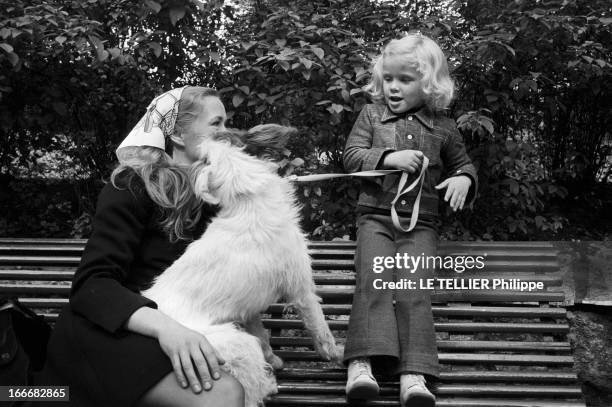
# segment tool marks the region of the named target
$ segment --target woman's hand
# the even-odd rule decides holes
[[[383,166],[386,168],[390,168],[399,169],[410,173],[414,173],[418,171],[422,164],[423,158],[423,152],[416,150],[400,150],[388,154],[384,157]]]
[[[457,175],[459,176],[454,176],[447,179],[434,188],[439,189],[447,188],[443,201],[448,202],[450,198],[449,203],[454,212],[455,211],[463,209],[468,192],[472,182],[470,177],[463,175]]]
[[[205,337],[199,333],[186,327],[159,311],[149,307],[141,307],[134,312],[127,321],[125,326],[128,330],[158,339],[161,348],[171,361],[175,375],[181,387],[185,388],[189,385],[195,393],[211,389],[213,385],[211,378],[215,380],[221,378],[219,365],[226,363],[217,353]]]
[[[220,378],[220,373],[219,364],[225,364],[224,360],[219,356],[204,336],[197,332],[187,328],[175,321],[172,325],[159,330],[158,340],[162,349],[168,356],[171,360],[174,372],[179,383],[184,388],[189,385],[195,393],[199,393],[202,389],[209,390],[213,387],[211,377],[216,380]]]

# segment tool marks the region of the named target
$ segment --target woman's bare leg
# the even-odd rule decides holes
[[[226,373],[222,373],[220,379],[213,381],[213,388],[208,391],[204,390],[197,394],[192,391],[191,388],[181,388],[176,379],[174,373],[170,373],[146,393],[137,404],[137,407],[244,407],[244,390],[238,381],[232,376]]]

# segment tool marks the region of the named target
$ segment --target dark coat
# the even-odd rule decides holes
[[[48,348],[47,362],[36,384],[66,385],[70,387],[70,406],[111,406],[115,407],[132,406],[147,390],[172,371],[171,363],[160,347],[157,339],[124,330],[123,325],[134,311],[143,306],[156,307],[156,303],[138,294],[160,273],[182,254],[189,242],[183,240],[172,243],[158,225],[160,212],[139,181],[130,189],[118,189],[109,183],[103,189],[98,200],[93,232],[87,243],[80,265],[74,277],[69,305],[64,308],[54,330]],[[203,218],[193,235],[199,236],[213,213],[206,209]]]

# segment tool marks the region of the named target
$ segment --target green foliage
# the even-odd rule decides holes
[[[41,159],[59,150],[84,178],[105,178],[114,162],[114,148],[143,112],[150,99],[162,90],[187,83],[220,88],[233,126],[247,127],[264,122],[291,124],[301,130],[280,165],[285,173],[342,172],[342,150],[356,116],[367,100],[361,88],[369,78],[369,65],[384,43],[406,31],[418,30],[437,39],[449,56],[452,72],[457,81],[457,98],[451,109],[480,172],[480,196],[472,213],[445,215],[444,237],[454,239],[518,239],[557,238],[569,224],[568,203],[597,190],[611,177],[610,148],[612,65],[612,12],[608,0],[519,0],[512,2],[492,0],[390,2],[362,0],[303,1],[263,0],[235,3],[221,1],[149,0],[142,2],[99,0],[0,1],[0,175],[10,178],[35,175]],[[314,239],[353,238],[357,182],[350,180],[300,186],[305,228]],[[53,215],[74,217],[73,232],[47,225],[50,233],[84,233],[88,227],[89,195],[81,202],[78,193],[72,210],[58,201]],[[52,213],[42,207],[31,212]],[[602,198],[594,197],[587,202],[600,202]]]

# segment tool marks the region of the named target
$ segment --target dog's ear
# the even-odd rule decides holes
[[[246,145],[245,151],[250,154],[259,157],[273,157],[278,154],[282,153],[290,138],[297,134],[297,128],[284,126],[276,124],[264,124],[255,126],[242,136]]]
[[[215,205],[219,204],[220,199],[211,193],[210,188],[210,182],[209,182],[211,167],[201,160],[193,166],[190,173],[190,177],[193,188],[196,195],[206,202]]]

